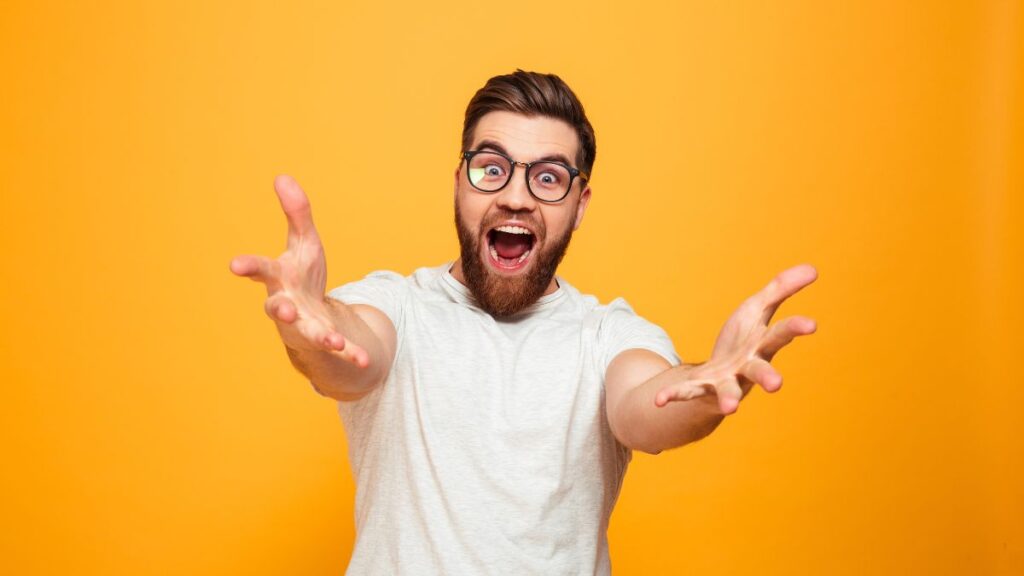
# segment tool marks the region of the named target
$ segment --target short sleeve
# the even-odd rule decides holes
[[[327,295],[348,305],[360,304],[369,305],[378,309],[388,317],[397,329],[400,325],[408,291],[408,279],[393,271],[378,271],[369,274],[365,278],[341,286],[330,291]]]
[[[660,327],[637,315],[624,299],[618,297],[605,308],[598,330],[599,355],[602,371],[606,371],[608,366],[617,355],[629,349],[645,349],[657,353],[674,366],[681,362],[667,333]]]

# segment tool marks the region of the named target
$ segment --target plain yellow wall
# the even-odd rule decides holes
[[[292,371],[262,306],[262,288],[231,276],[226,265],[238,253],[278,254],[286,229],[271,187],[275,173],[292,173],[309,192],[326,247],[332,286],[383,268],[407,272],[456,257],[450,198],[464,105],[486,78],[520,68],[559,73],[577,90],[597,128],[598,152],[590,210],[560,273],[604,301],[620,295],[668,330],[685,360],[702,361],[731,309],[781,269],[803,261],[819,266],[820,281],[782,308],[818,318],[820,333],[786,350],[776,362],[787,383],[777,396],[756,391],[711,438],[678,451],[634,459],[609,533],[617,574],[1024,574],[1024,440],[1020,326],[1023,322],[1022,10],[1018,2],[789,2],[252,3],[164,2],[0,2],[0,175],[2,432],[0,571],[6,574],[340,574],[353,542],[353,489],[343,431],[333,406]]]

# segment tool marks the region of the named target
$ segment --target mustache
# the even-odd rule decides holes
[[[484,233],[502,223],[509,220],[517,220],[524,223],[537,233],[538,236],[546,236],[546,228],[541,220],[526,212],[518,212],[500,209],[498,211],[486,217],[481,224],[481,232]]]

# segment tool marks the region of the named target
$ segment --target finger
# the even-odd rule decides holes
[[[327,329],[320,331],[309,339],[320,343],[326,349],[337,353],[342,359],[355,365],[361,368],[366,368],[369,364],[369,355],[365,349],[346,338],[338,332],[332,329]]]
[[[315,348],[321,348],[326,351],[337,352],[342,359],[364,368],[369,365],[369,357],[367,352],[361,347],[344,338],[345,337],[325,323],[314,318],[307,318],[300,324],[295,324],[300,318],[299,311],[292,300],[280,292],[268,298],[265,304],[266,313],[273,320],[296,326],[301,337]]]
[[[736,412],[743,397],[743,392],[737,380],[735,379],[726,379],[718,382],[715,388],[718,398],[719,407],[722,413],[726,415]]]
[[[320,343],[329,351],[337,353],[343,360],[364,368],[369,362],[370,355],[360,346],[354,342],[342,336],[340,332],[332,329],[323,329],[316,332],[310,339]]]
[[[277,280],[277,268],[275,262],[265,257],[253,255],[242,255],[234,258],[230,264],[230,270],[235,274],[239,276],[248,277],[253,280],[266,283]]]
[[[741,367],[740,374],[750,381],[759,385],[768,392],[774,392],[781,388],[782,382],[782,376],[765,360],[759,358],[755,358],[747,362]]]
[[[301,331],[303,335],[313,346],[320,347],[326,351],[339,352],[344,359],[353,362],[357,360],[361,349],[348,341],[328,323],[318,319],[308,319],[303,324]]]
[[[292,300],[284,293],[277,293],[267,298],[265,302],[265,312],[272,320],[279,321],[289,324],[294,323],[298,317],[298,313],[297,308]]]
[[[734,377],[716,381],[690,381],[675,385],[665,387],[655,395],[655,406],[662,407],[670,402],[690,400],[704,396],[715,395],[720,411],[724,414],[730,414],[736,411],[744,395],[743,391],[738,381]]]
[[[801,316],[792,316],[778,322],[771,327],[758,348],[758,354],[763,358],[770,361],[779,350],[790,343],[795,337],[815,333],[817,326],[813,319]]]
[[[338,350],[339,355],[345,360],[361,368],[366,368],[369,364],[369,355],[364,349],[350,340],[342,338],[342,349]]]
[[[762,320],[765,324],[769,322],[781,303],[817,279],[817,270],[809,264],[802,264],[786,270],[777,275],[770,283],[753,297],[763,310]]]
[[[715,387],[713,383],[709,381],[688,381],[667,386],[657,392],[655,398],[655,406],[662,407],[670,402],[690,400],[715,393]]]
[[[308,198],[302,189],[294,179],[287,175],[279,175],[274,182],[274,186],[289,226],[289,238],[296,237],[316,237],[316,232],[311,213],[311,208]]]
[[[321,340],[325,348],[335,351],[341,351],[345,349],[346,345],[346,340],[339,332],[332,330],[326,330]]]

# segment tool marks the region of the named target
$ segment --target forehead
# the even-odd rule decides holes
[[[569,159],[575,159],[579,148],[579,140],[575,130],[566,121],[544,116],[529,116],[503,111],[489,112],[481,118],[475,128],[471,149],[477,149],[482,142],[489,141],[500,144],[513,159],[528,162],[538,158],[562,155]]]

